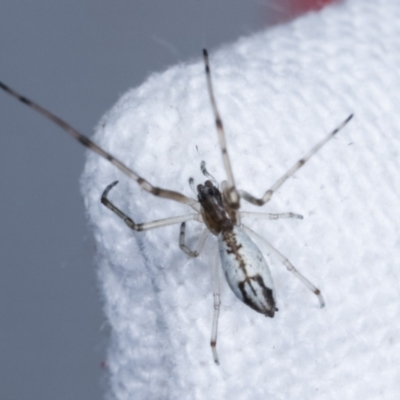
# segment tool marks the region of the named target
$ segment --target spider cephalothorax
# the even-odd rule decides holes
[[[197,186],[198,200],[201,205],[201,212],[204,222],[209,230],[215,235],[217,235],[221,232],[231,230],[236,223],[235,214],[228,209],[226,204],[223,200],[221,192],[210,180],[206,180],[204,185],[200,184]]]

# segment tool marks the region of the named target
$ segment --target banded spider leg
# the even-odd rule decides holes
[[[240,212],[240,199],[261,206],[268,202],[279,187],[300,168],[324,145],[350,121],[352,114],[330,134],[323,139],[268,189],[262,198],[257,198],[245,191],[237,189],[228,153],[223,125],[214,95],[207,50],[203,50],[207,86],[219,141],[226,178],[221,184],[221,191],[216,180],[207,170],[204,161],[200,166],[203,173],[208,179],[196,187],[197,200],[193,199],[175,191],[154,186],[123,163],[59,117],[0,82],[0,88],[23,103],[32,108],[63,129],[84,146],[108,161],[136,182],[145,191],[155,196],[175,201],[189,206],[196,212],[144,223],[137,223],[109,200],[108,195],[118,182],[111,183],[104,190],[101,196],[101,203],[119,217],[132,230],[143,231],[180,223],[179,246],[189,257],[198,257],[209,232],[217,237],[221,265],[230,288],[240,300],[256,311],[272,318],[276,310],[272,278],[267,264],[261,252],[247,234],[259,236],[241,223],[241,217],[254,217],[266,219],[291,218],[302,219],[300,215],[292,213],[269,214],[265,213]],[[216,349],[220,298],[217,262],[212,262],[214,309],[211,338],[211,347],[215,363],[219,363]],[[270,244],[260,237],[269,248],[287,268],[317,296],[322,307],[324,302],[320,291],[307,279],[280,253]],[[185,243],[186,221],[197,221],[205,224],[206,228],[203,232],[195,249],[191,251]],[[192,178],[189,185],[194,189]]]

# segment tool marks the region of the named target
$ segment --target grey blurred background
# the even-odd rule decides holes
[[[0,91],[0,261],[0,400],[41,399],[102,399],[107,368],[105,351],[109,332],[102,313],[94,262],[95,248],[86,224],[84,208],[79,189],[79,180],[84,162],[84,149],[53,124]],[[98,120],[125,91],[142,83],[150,73],[200,55],[202,47],[213,48],[292,17],[289,6],[300,1],[258,0],[230,0],[106,1],[2,0],[0,7],[0,79],[61,117],[86,134],[91,135]]]

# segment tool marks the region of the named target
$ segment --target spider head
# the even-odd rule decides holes
[[[219,189],[214,185],[212,181],[208,180],[204,184],[200,184],[197,186],[198,200],[201,205],[201,211],[204,222],[208,228],[213,234],[218,235],[220,232],[232,229],[236,221],[234,214],[232,214],[230,209],[226,205]]]

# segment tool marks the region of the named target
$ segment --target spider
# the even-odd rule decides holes
[[[129,228],[136,231],[144,231],[180,223],[179,246],[189,257],[198,257],[205,241],[206,235],[202,235],[195,250],[191,250],[185,243],[186,222],[194,220],[206,224],[206,231],[217,237],[221,265],[230,288],[241,301],[257,312],[272,318],[277,310],[271,273],[262,253],[249,236],[254,236],[261,240],[285,267],[316,295],[322,308],[325,304],[320,290],[296,269],[288,259],[263,238],[241,223],[242,216],[273,220],[284,218],[302,219],[302,216],[291,212],[274,214],[239,211],[241,199],[257,206],[263,206],[283,184],[332,138],[351,120],[353,114],[349,115],[340,125],[313,147],[267,190],[260,199],[245,191],[237,189],[228,152],[223,124],[215,99],[210,70],[208,52],[204,48],[203,53],[207,86],[219,141],[226,178],[220,186],[206,168],[206,163],[202,161],[200,167],[207,180],[195,188],[193,179],[189,178],[190,185],[197,195],[197,199],[193,199],[178,192],[167,189],[156,187],[67,123],[49,111],[0,82],[0,88],[43,115],[66,131],[83,145],[107,160],[136,182],[144,190],[155,196],[185,204],[191,207],[195,213],[143,223],[137,223],[107,198],[111,190],[118,184],[117,180],[106,187],[101,196],[101,203],[122,219]],[[220,301],[217,265],[212,266],[213,283],[214,311],[210,343],[214,360],[217,365],[219,361],[216,347]]]

